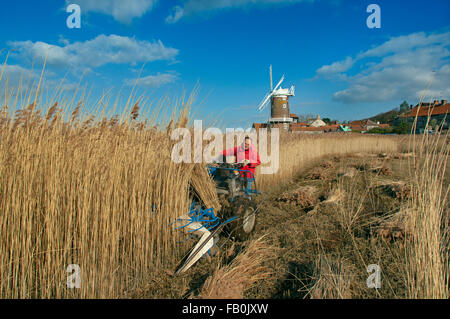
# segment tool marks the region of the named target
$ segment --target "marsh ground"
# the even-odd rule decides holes
[[[223,287],[222,296],[239,297],[240,293],[246,298],[401,298],[406,296],[405,247],[408,243],[408,228],[403,211],[409,195],[410,168],[413,163],[413,155],[404,153],[376,154],[360,154],[348,156],[324,158],[313,165],[306,167],[289,181],[275,188],[260,197],[261,202],[256,229],[251,240],[245,243],[235,243],[225,238],[221,239],[222,248],[219,254],[211,258],[203,258],[184,275],[175,278],[170,270],[154,273],[145,286],[129,292],[126,297],[157,298],[205,298],[204,283],[220,268],[226,267],[255,239],[263,237],[266,244],[271,247],[271,252],[262,262],[267,276],[260,280],[255,280],[252,285],[236,295],[228,284]],[[368,276],[367,267],[370,263],[380,265],[382,280],[380,289],[368,289],[366,282]],[[450,182],[450,177],[447,170],[446,183]]]

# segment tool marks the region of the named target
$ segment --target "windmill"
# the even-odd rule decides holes
[[[269,126],[276,124],[282,124],[284,129],[289,129],[289,124],[294,120],[290,117],[289,102],[289,97],[295,95],[295,87],[293,86],[289,89],[284,89],[280,87],[284,79],[284,74],[275,87],[273,87],[272,76],[272,64],[270,67],[270,93],[266,94],[266,95],[260,104],[258,108],[259,112],[260,111],[264,110],[270,101],[271,109],[271,116],[268,122]]]

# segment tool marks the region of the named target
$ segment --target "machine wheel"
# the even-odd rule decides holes
[[[245,198],[236,198],[234,202],[231,205],[231,210],[230,212],[231,216],[239,216],[239,218],[229,224],[228,229],[231,234],[231,236],[241,241],[248,239],[248,238],[255,228],[256,224],[256,204],[253,200]]]

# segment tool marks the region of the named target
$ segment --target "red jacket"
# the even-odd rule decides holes
[[[255,176],[255,168],[261,164],[260,158],[258,153],[255,148],[254,145],[250,145],[249,149],[245,150],[243,145],[222,151],[221,154],[223,156],[235,156],[238,163],[246,159],[250,161],[250,163],[241,169],[252,172],[254,174],[247,173],[247,177],[250,178]]]

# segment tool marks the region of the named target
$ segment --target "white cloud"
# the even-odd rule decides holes
[[[424,32],[419,32],[404,36],[394,37],[382,44],[364,52],[359,54],[358,58],[369,57],[378,57],[401,52],[407,52],[414,49],[431,45],[444,44],[448,45],[450,41],[450,32],[442,33],[430,34],[428,35]]]
[[[344,60],[335,62],[330,65],[325,65],[318,69],[317,72],[317,76],[323,76],[328,77],[326,76],[334,75],[348,71],[354,64],[354,60],[350,57],[348,57]]]
[[[147,88],[156,88],[166,84],[172,83],[179,79],[179,74],[174,72],[169,72],[167,73],[158,73],[155,75],[151,75],[147,76],[137,79],[127,79],[123,82],[129,86],[133,86],[136,84],[139,86]]]
[[[60,46],[46,43],[45,42],[19,41],[10,42],[7,44],[15,50],[15,55],[22,59],[32,61],[36,59],[42,61],[47,56],[47,64],[51,66],[67,67],[71,66],[77,69],[88,69],[110,64],[131,64],[149,62],[160,60],[171,60],[178,54],[178,50],[170,47],[165,47],[160,40],[154,42],[144,41],[140,41],[133,38],[115,35],[100,35],[93,39],[83,42],[67,43]]]
[[[166,23],[174,23],[178,21],[185,16],[193,15],[205,12],[210,12],[218,10],[237,8],[241,8],[251,6],[262,6],[282,4],[290,4],[304,2],[313,2],[316,0],[183,0],[183,6],[175,6],[173,9],[174,13],[166,18]]]
[[[394,37],[380,45],[358,54],[354,58],[348,57],[344,60],[323,66],[316,71],[316,77],[323,77],[328,78],[334,76],[339,79],[344,79],[349,84],[348,88],[334,93],[333,99],[344,103],[363,102],[377,102],[398,99],[417,99],[421,97],[429,83],[433,79],[430,90],[426,92],[428,97],[434,94],[435,98],[450,96],[450,89],[448,85],[450,78],[450,53],[449,49],[450,43],[450,32],[427,34],[421,32],[404,36]],[[363,70],[352,75],[347,74],[357,62],[365,66]]]
[[[112,16],[116,20],[122,23],[128,24],[131,23],[133,18],[139,18],[148,12],[151,11],[158,0],[66,0],[66,4],[74,3],[79,5],[82,12],[93,12],[100,13]]]

